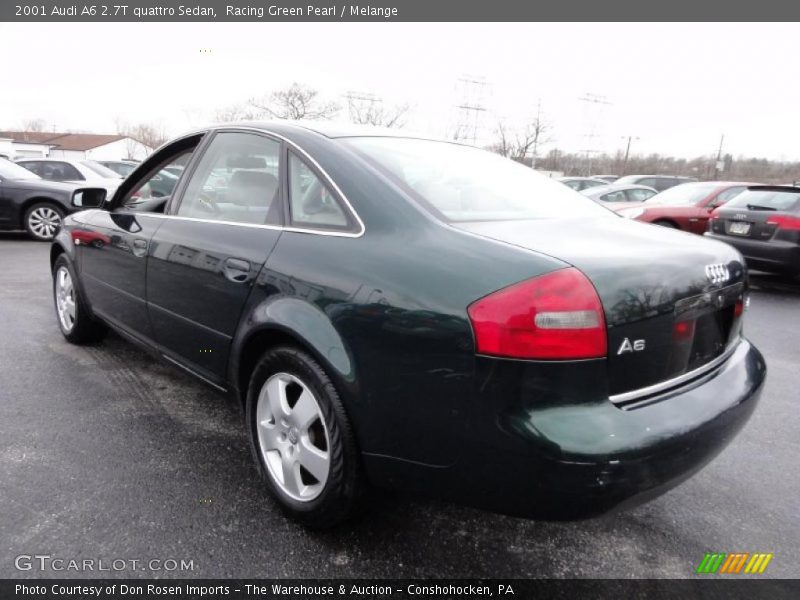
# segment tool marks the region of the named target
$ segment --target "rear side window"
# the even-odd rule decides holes
[[[54,162],[48,161],[40,163],[43,172],[39,175],[45,179],[55,181],[80,181],[85,179],[77,169],[68,163],[62,162]]]
[[[292,224],[299,227],[305,227],[339,229],[346,229],[349,224],[347,214],[330,190],[307,164],[294,153],[289,151],[289,199]]]
[[[41,168],[42,163],[37,161],[26,161],[18,163],[18,164],[28,170],[42,177],[42,166]]]

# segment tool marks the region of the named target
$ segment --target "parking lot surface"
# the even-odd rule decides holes
[[[765,575],[798,578],[800,428],[800,283],[754,274],[752,300],[745,324],[746,334],[765,354],[770,372],[760,406],[742,433],[717,459],[692,479],[660,498],[632,510],[587,521],[568,523],[534,522],[387,492],[373,495],[368,513],[343,528],[322,533],[307,531],[287,520],[268,497],[253,465],[238,410],[188,375],[160,363],[114,334],[95,347],[71,347],[60,335],[52,305],[48,260],[49,244],[30,242],[23,235],[0,234],[0,567],[0,577],[156,576],[163,577],[691,577],[706,551],[775,553]],[[191,560],[192,571],[126,570],[116,572],[17,571],[14,557],[40,553],[67,559]]]

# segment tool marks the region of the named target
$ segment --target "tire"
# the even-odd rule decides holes
[[[670,221],[661,220],[659,221],[655,221],[654,224],[660,226],[672,229],[678,229],[678,228],[674,223]]]
[[[317,361],[304,351],[290,346],[281,346],[269,350],[262,356],[254,369],[249,383],[246,404],[246,419],[252,452],[270,493],[289,516],[310,528],[332,528],[351,516],[362,494],[363,480],[354,435],[340,398],[331,380]],[[327,469],[323,469],[323,457],[327,457]]]
[[[30,237],[38,241],[51,241],[54,237],[64,217],[64,210],[52,203],[48,202],[38,202],[29,207],[24,216],[24,226]]]
[[[53,271],[53,295],[57,321],[64,337],[71,343],[80,345],[98,342],[104,338],[107,332],[107,327],[92,317],[85,304],[75,283],[76,279],[73,267],[66,255],[62,254],[55,261]]]

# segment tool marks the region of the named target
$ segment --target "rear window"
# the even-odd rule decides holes
[[[719,187],[717,184],[680,184],[665,190],[655,195],[647,201],[647,204],[654,205],[683,206],[693,206],[708,196]]]
[[[800,192],[786,189],[786,191],[774,190],[746,190],[725,204],[725,208],[744,208],[750,210],[766,210],[792,212],[800,212]]]
[[[368,137],[364,138],[347,138],[342,141],[354,148],[365,158],[402,187],[438,217],[450,222],[489,221],[582,217],[614,217],[612,213],[581,194],[554,180],[537,173],[530,168],[498,155],[471,147],[446,142],[401,138]]]

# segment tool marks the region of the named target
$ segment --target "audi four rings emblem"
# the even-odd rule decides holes
[[[705,272],[708,279],[711,283],[717,284],[727,282],[730,278],[730,274],[727,266],[723,264],[710,264],[705,266]]]

